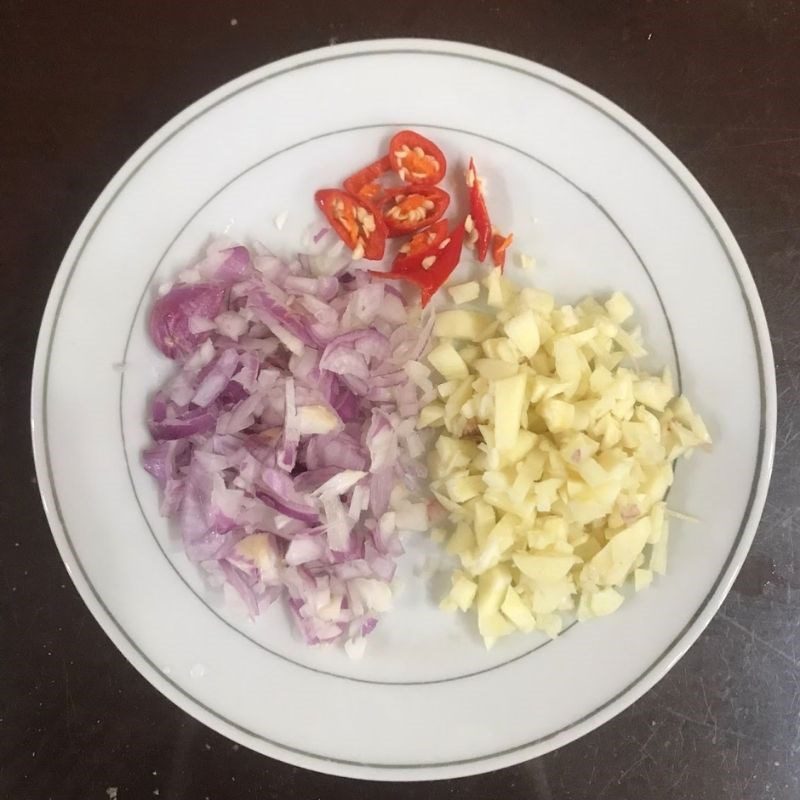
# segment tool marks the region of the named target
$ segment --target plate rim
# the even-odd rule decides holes
[[[302,767],[348,777],[388,780],[421,780],[469,775],[515,764],[569,743],[611,719],[654,687],[694,643],[721,606],[748,553],[762,514],[774,458],[777,405],[774,361],[763,305],[746,261],[726,222],[703,188],[677,157],[653,134],[620,107],[592,89],[562,73],[531,60],[486,47],[449,40],[418,38],[362,40],[300,52],[255,68],[200,97],[161,126],[121,166],[91,206],[70,243],[56,273],[43,315],[34,358],[31,395],[31,426],[35,466],[40,494],[53,538],[69,575],[85,604],[119,651],[158,691],[182,709],[211,728],[262,753]],[[367,54],[391,53],[396,50],[460,56],[514,69],[534,77],[541,77],[591,104],[619,124],[662,160],[705,216],[736,271],[755,336],[754,345],[762,372],[764,425],[760,470],[754,478],[754,493],[738,545],[730,552],[728,565],[715,588],[678,637],[644,675],[601,708],[563,732],[556,732],[537,744],[522,745],[507,752],[441,765],[381,766],[311,755],[255,736],[224,719],[167,678],[134,644],[124,629],[116,622],[92,587],[64,532],[44,439],[45,397],[50,338],[71,272],[77,265],[83,247],[120,191],[147,161],[153,149],[174,137],[200,114],[218,101],[246,90],[258,80],[319,62]]]

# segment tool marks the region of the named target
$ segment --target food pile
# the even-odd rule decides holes
[[[430,140],[412,131],[401,131],[391,138],[388,153],[343,181],[343,189],[321,189],[314,198],[333,228],[352,253],[353,259],[380,260],[384,257],[388,238],[409,237],[399,248],[389,271],[376,271],[372,274],[381,278],[403,280],[418,287],[423,308],[445,283],[460,262],[464,243],[474,248],[475,258],[482,264],[491,250],[493,264],[503,270],[506,252],[513,239],[498,232],[491,224],[481,179],[471,158],[465,176],[470,212],[464,219],[451,224],[441,218],[450,205],[450,195],[438,186],[446,175],[447,161],[441,150]]]
[[[560,306],[543,290],[516,287],[502,274],[512,237],[492,227],[482,180],[471,157],[464,170],[465,218],[445,220],[451,197],[440,185],[447,172],[447,157],[432,141],[410,130],[392,136],[387,152],[334,188],[319,189],[314,198],[339,240],[323,259],[305,254],[286,262],[262,248],[215,241],[202,259],[161,290],[150,314],[150,338],[178,369],[150,401],[149,424],[154,443],[143,455],[145,467],[161,484],[163,515],[177,519],[187,554],[253,616],[283,594],[299,630],[310,645],[343,641],[350,656],[358,657],[381,614],[390,608],[397,559],[403,552],[399,531],[428,531],[458,563],[441,606],[448,611],[476,609],[479,632],[487,647],[514,631],[559,634],[566,618],[607,616],[621,605],[628,580],[640,591],[666,569],[669,514],[665,500],[677,458],[711,442],[708,432],[666,370],[659,377],[639,371],[636,361],[645,355],[639,330],[629,328],[634,309],[622,294]],[[482,281],[447,284],[466,248],[476,262],[492,261]],[[450,305],[437,313],[426,306],[443,286]],[[364,263],[384,260],[390,268],[369,270]],[[408,286],[419,290],[420,303],[409,299]]]
[[[453,294],[477,299],[482,292],[490,312],[459,307],[440,312],[435,323],[436,343],[427,358],[440,376],[437,400],[420,410],[420,426],[435,428],[438,434],[429,458],[430,490],[450,515],[451,527],[433,532],[461,562],[441,607],[449,610],[477,608],[478,628],[487,646],[510,632],[540,630],[554,637],[561,631],[565,613],[575,612],[579,621],[612,613],[623,603],[622,587],[631,576],[637,591],[649,585],[655,573],[664,574],[667,560],[668,514],[664,497],[673,480],[673,461],[698,446],[710,444],[710,434],[685,397],[677,395],[669,371],[655,377],[634,369],[634,360],[645,355],[638,331],[624,328],[634,311],[626,298],[617,292],[603,305],[590,297],[573,306],[556,306],[552,295],[530,288],[518,289],[495,271],[483,282],[454,287]]]
[[[155,444],[143,454],[145,468],[161,483],[163,515],[176,518],[188,556],[243,601],[253,617],[285,591],[297,627],[310,644],[344,640],[350,653],[359,654],[379,615],[391,606],[391,583],[402,547],[397,528],[428,528],[426,504],[406,502],[390,512],[390,494],[399,480],[416,491],[424,474],[422,442],[415,429],[423,387],[432,398],[426,368],[418,362],[428,344],[434,317],[408,308],[394,287],[372,280],[366,272],[344,270],[336,275],[315,275],[305,257],[286,263],[267,253],[228,243],[214,243],[200,263],[183,272],[177,283],[163,287],[150,315],[150,337],[164,355],[176,361],[179,369],[155,395],[150,405],[149,426]]]

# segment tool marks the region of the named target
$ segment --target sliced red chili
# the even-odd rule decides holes
[[[466,181],[470,191],[470,214],[465,223],[469,237],[469,243],[475,245],[477,256],[480,262],[484,261],[489,249],[492,232],[492,228],[483,193],[483,189],[475,167],[474,161],[471,157],[467,172]]]
[[[392,163],[389,156],[384,156],[350,176],[343,183],[344,188],[352,194],[368,199],[375,199],[383,188],[377,180],[383,175],[389,172],[392,168]]]
[[[369,201],[357,197],[345,191],[334,189],[326,189],[315,192],[315,200],[337,234],[352,251],[354,261],[363,258],[370,260],[380,260],[384,255],[387,233],[386,228],[380,215]]]
[[[440,219],[429,227],[413,235],[408,242],[400,247],[398,254],[393,264],[392,269],[396,269],[402,266],[402,262],[409,258],[429,250],[440,243],[446,236],[448,231],[448,222],[444,219]]]
[[[380,204],[383,195],[386,190],[378,181],[366,184],[359,189],[355,196],[370,201],[376,205]]]
[[[423,257],[436,253],[437,247],[446,238],[448,231],[448,224],[446,220],[440,220],[428,229],[415,235],[410,242],[404,246],[410,248],[406,252],[401,248],[392,265],[391,271],[401,273],[410,272],[421,269],[421,261]]]
[[[398,236],[418,231],[432,224],[444,214],[450,203],[450,195],[445,191],[435,186],[414,186],[388,192],[383,199],[385,209],[383,216],[390,237]]]
[[[426,268],[430,282],[422,290],[422,306],[425,307],[434,294],[447,280],[460,262],[465,231],[463,223],[459,223],[450,232],[449,237],[441,242],[437,246],[439,250],[436,260],[430,268]],[[425,263],[423,259],[423,268]]]
[[[424,308],[436,292],[444,283],[459,263],[465,232],[463,223],[459,223],[452,228],[447,237],[427,250],[407,257],[402,271],[394,268],[389,272],[371,272],[375,276],[388,279],[404,279],[418,286],[421,291],[421,303]]]
[[[446,172],[446,159],[441,150],[431,141],[425,137],[411,130],[403,130],[392,136],[389,147],[389,155],[393,168],[404,182],[412,184],[424,184],[431,185],[439,182],[443,179]]]
[[[492,260],[495,266],[500,267],[501,273],[504,269],[507,249],[513,241],[513,233],[506,236],[496,232],[493,232],[491,243],[491,248]]]

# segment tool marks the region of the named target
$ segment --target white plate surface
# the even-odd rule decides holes
[[[232,739],[268,755],[317,770],[358,777],[407,780],[450,777],[486,771],[543,754],[580,736],[620,712],[653,685],[695,640],[723,600],[749,548],[763,504],[772,460],[776,413],[774,371],[766,324],[754,283],[729,229],[701,187],[665,147],[614,104],[555,71],[503,53],[450,42],[390,40],[343,45],[288,58],[247,74],[198,101],[160,130],[126,163],[93,206],[64,257],[44,316],[34,367],[32,414],[35,455],[41,491],[57,545],[80,594],[115,644],[148,680],[184,710]],[[573,627],[555,641],[511,636],[487,654],[469,622],[437,612],[432,581],[413,575],[422,548],[411,541],[405,589],[371,638],[365,660],[351,663],[339,649],[307,649],[293,634],[283,609],[276,606],[254,624],[228,609],[181,552],[157,511],[157,489],[138,464],[146,440],[145,399],[171,367],[147,340],[145,318],[155,287],[197,255],[212,232],[263,241],[288,255],[315,216],[311,195],[369,161],[399,126],[427,132],[450,156],[454,169],[473,153],[487,178],[494,216],[515,232],[515,245],[538,259],[533,277],[510,268],[512,279],[535,282],[569,303],[586,294],[625,290],[637,306],[654,365],[670,364],[711,429],[715,449],[680,465],[669,503],[701,518],[701,524],[675,523],[669,574],[610,617]],[[290,217],[280,233],[271,221],[285,209]]]

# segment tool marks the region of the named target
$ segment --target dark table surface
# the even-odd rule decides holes
[[[792,0],[728,0],[724,2],[431,2],[407,0],[383,3],[340,1],[83,2],[3,0],[0,4],[0,455],[0,799],[5,800],[166,798],[172,800],[271,798],[403,798],[697,800],[795,800],[800,797],[800,326],[800,5]],[[547,757],[484,776],[441,783],[379,786],[314,774],[273,761],[233,744],[192,719],[156,692],[119,654],[80,601],[56,553],[38,497],[28,433],[29,378],[40,315],[61,257],[88,207],[121,164],[149,135],[190,102],[244,71],[297,51],[341,41],[388,36],[429,36],[464,40],[504,49],[554,67],[598,90],[638,118],[669,146],[703,184],[728,221],[750,264],[766,308],[776,359],[780,412],[775,470],[767,506],[752,552],[722,610],[686,656],[652,691],[609,724]]]

